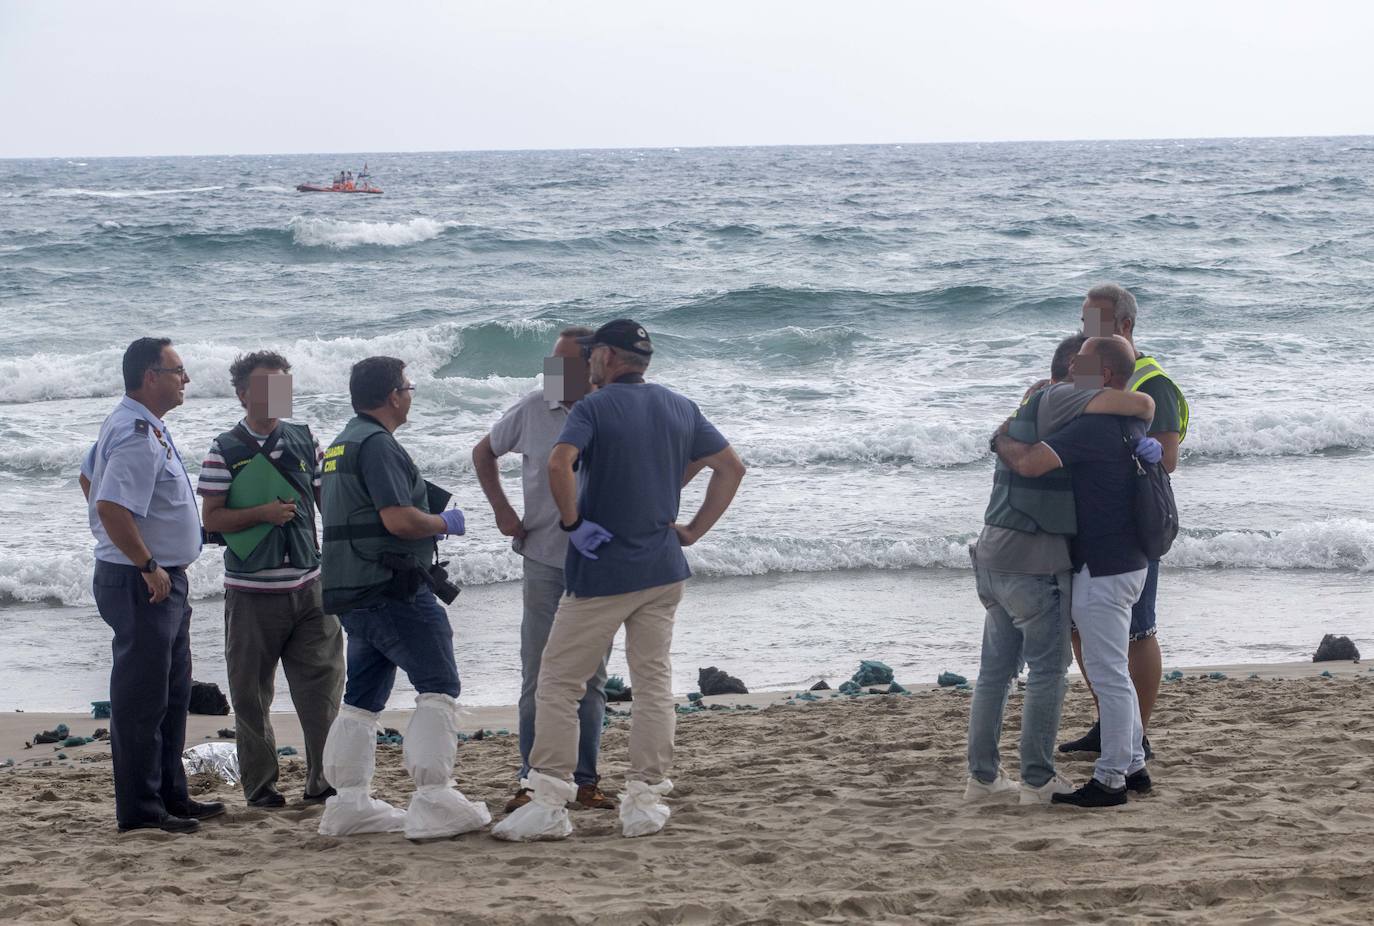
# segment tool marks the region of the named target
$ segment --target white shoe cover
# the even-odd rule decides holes
[[[670,808],[659,800],[672,791],[672,782],[666,778],[653,785],[637,780],[628,781],[620,802],[619,812],[622,825],[622,832],[625,837],[637,837],[659,832],[665,825],[671,813]]]
[[[484,827],[492,821],[485,803],[469,801],[455,786],[451,776],[457,751],[457,702],[450,696],[440,693],[424,693],[417,696],[415,710],[403,740],[404,764],[417,786],[405,817],[404,832],[407,839],[432,839],[452,837]]]
[[[519,842],[564,839],[573,832],[566,805],[576,797],[577,790],[574,782],[562,780],[531,770],[528,777],[521,780],[520,785],[533,791],[531,799],[493,827],[491,833],[495,838]]]
[[[339,836],[376,832],[395,832],[404,829],[405,812],[381,800],[372,798],[370,792],[375,769],[376,730],[380,715],[343,704],[329,732],[323,754],[323,770],[326,778],[338,792],[327,800],[318,830],[321,835]]]

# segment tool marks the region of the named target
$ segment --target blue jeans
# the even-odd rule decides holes
[[[537,690],[542,657],[564,589],[564,571],[526,558],[523,569],[523,614],[521,628],[522,685],[518,704],[520,761],[519,779],[527,777],[530,771],[529,756],[534,743]],[[597,765],[606,704],[605,685],[607,678],[606,658],[603,658],[578,704],[579,739],[577,763],[573,780],[579,785],[594,785],[598,780]]]
[[[1054,575],[1022,575],[990,571],[975,563],[977,591],[986,610],[979,673],[972,701],[969,725],[968,760],[970,775],[985,784],[995,781],[1000,766],[999,745],[1006,700],[1023,659],[1029,668],[1024,700],[1020,746],[1021,781],[1032,787],[1042,787],[1055,776],[1054,748],[1066,685],[1066,670],[1071,658],[1069,609],[1070,573]]]
[[[1141,595],[1132,608],[1129,639],[1132,643],[1156,635],[1156,598],[1160,561],[1154,560],[1149,563],[1145,584]]]
[[[385,708],[394,683],[396,668],[403,669],[417,693],[443,693],[455,698],[460,694],[460,683],[454,655],[452,630],[447,613],[427,586],[421,586],[413,603],[386,598],[371,606],[341,613],[340,619],[347,635],[346,659],[347,675],[343,701],[347,705],[370,712],[378,712]]]

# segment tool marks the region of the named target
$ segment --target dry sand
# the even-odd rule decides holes
[[[756,712],[709,712],[680,718],[672,821],[661,835],[625,841],[611,812],[577,811],[572,840],[512,846],[480,834],[415,846],[396,834],[332,839],[317,835],[315,807],[250,812],[230,786],[196,780],[197,796],[231,801],[231,812],[191,836],[114,833],[109,761],[102,748],[85,747],[64,763],[34,768],[28,750],[20,767],[0,770],[0,923],[167,923],[794,923],[807,922],[1058,923],[1105,921],[1189,923],[1369,923],[1374,920],[1374,674],[1365,666],[1343,664],[1225,667],[1226,680],[1188,678],[1165,685],[1153,725],[1155,793],[1109,811],[961,804],[968,694],[951,690],[770,706]],[[459,786],[497,811],[510,791],[516,739],[498,736],[460,748]],[[379,748],[378,793],[399,803],[410,793],[397,746]],[[625,763],[626,721],[618,717],[605,736],[603,767],[612,785]],[[20,714],[0,723],[0,756],[11,755],[19,732],[51,725],[54,715]],[[1089,721],[1090,700],[1076,680],[1066,705],[1064,731],[1076,733]],[[1020,695],[1013,695],[1004,740],[1008,767],[1013,769]],[[298,795],[303,775],[299,760],[285,760],[284,789]],[[1083,757],[1062,761],[1060,770],[1080,780],[1091,768]],[[198,718],[196,723],[218,728],[226,718]]]

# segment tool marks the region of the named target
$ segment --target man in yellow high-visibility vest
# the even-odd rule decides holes
[[[1180,445],[1186,436],[1189,419],[1189,407],[1183,393],[1154,358],[1136,351],[1135,369],[1126,390],[1143,392],[1155,399],[1155,417],[1147,429],[1148,435],[1160,442],[1163,454],[1161,462],[1167,472],[1173,473],[1177,465]],[[1150,561],[1146,582],[1140,597],[1133,607],[1129,648],[1129,671],[1137,693],[1143,726],[1147,729],[1162,678],[1162,656],[1156,633],[1155,605],[1160,561]],[[1138,305],[1132,292],[1117,284],[1104,284],[1091,288],[1082,305],[1083,331],[1089,337],[1121,335],[1133,344]],[[1097,723],[1080,739],[1060,744],[1060,752],[1100,752],[1100,729]],[[1082,663],[1080,643],[1074,635],[1074,649],[1081,671]],[[1145,736],[1145,749],[1147,756],[1153,753]]]

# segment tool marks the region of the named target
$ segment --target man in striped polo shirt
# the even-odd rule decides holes
[[[202,465],[197,491],[203,498],[203,522],[207,531],[231,535],[267,524],[270,530],[251,550],[225,549],[225,654],[243,790],[250,807],[275,808],[286,806],[286,798],[279,792],[276,744],[269,715],[278,663],[283,668],[302,729],[306,749],[307,773],[303,801],[321,803],[334,792],[322,774],[323,747],[340,702],[345,681],[342,631],[338,617],[323,613],[315,513],[319,498],[321,449],[307,426],[280,420],[291,415],[291,365],[279,353],[260,351],[237,357],[230,369],[231,382],[247,415],[233,428],[214,439]],[[282,497],[246,507],[228,507],[229,493],[235,477],[259,456],[265,456],[293,488],[295,497]]]

